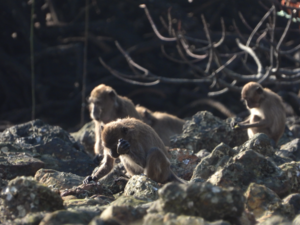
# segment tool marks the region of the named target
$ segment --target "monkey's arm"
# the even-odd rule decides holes
[[[250,117],[247,118],[247,119],[243,121],[238,123],[239,124],[248,124],[250,121]]]
[[[90,176],[86,177],[83,181],[84,184],[87,184],[93,181],[97,182],[96,181],[101,178],[107,174],[112,170],[114,163],[115,160],[107,154],[105,154],[103,161],[100,167],[97,172],[96,172],[94,176]]]
[[[237,127],[234,128],[239,129],[243,129],[255,127],[259,127],[261,128],[269,126],[268,120],[264,119],[259,121],[249,124],[251,123],[247,124],[243,124],[239,123],[237,126]]]

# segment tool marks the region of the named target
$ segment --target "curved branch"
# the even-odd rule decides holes
[[[148,10],[146,5],[141,3],[140,8],[144,8],[145,13],[150,23],[153,30],[158,38],[164,41],[176,41],[176,38],[175,37],[171,38],[168,38],[161,35],[158,30],[149,12],[149,10]]]

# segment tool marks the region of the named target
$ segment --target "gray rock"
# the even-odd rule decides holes
[[[21,218],[18,218],[13,221],[13,224],[16,225],[39,225],[41,221],[44,217],[46,213],[44,212],[38,212],[36,213],[28,213],[25,217]]]
[[[246,190],[249,184],[253,182],[258,184],[262,184],[274,191],[274,192],[280,196],[286,196],[289,192],[290,186],[289,181],[280,168],[276,166],[274,162],[253,150],[246,150],[234,156],[223,168],[212,175],[207,181],[215,185],[223,187],[228,187],[232,186],[241,188],[242,190]]]
[[[273,216],[269,217],[269,216],[262,221],[259,222],[259,225],[292,225],[291,221],[286,218],[283,218],[285,217],[274,215],[276,216]]]
[[[284,165],[279,166],[282,170],[283,171],[285,176],[288,180],[290,185],[290,193],[299,192],[300,190],[300,162],[294,162],[293,160],[293,162],[282,164]]]
[[[61,209],[63,209],[63,202],[61,198],[58,194],[53,192],[47,187],[39,183],[30,177],[17,177],[9,182],[8,185],[1,195],[3,207],[3,210],[0,211],[1,217],[7,220],[18,218],[22,218],[26,216],[26,214],[33,212],[38,212],[47,211],[49,212]]]
[[[205,221],[202,217],[179,215],[172,213],[168,213],[164,215],[156,213],[157,214],[149,214],[144,217],[144,221],[143,225],[153,225],[151,224],[160,225],[166,225],[164,224],[171,225],[191,224],[196,225],[230,225],[230,223],[222,220],[211,222]]]
[[[159,190],[159,198],[148,211],[150,213],[167,213],[169,212],[177,214],[201,217],[209,221],[213,221],[223,219],[231,221],[236,219],[241,216],[244,209],[244,198],[241,192],[233,188],[221,188],[208,183],[192,183],[187,185],[175,183],[168,183]]]
[[[182,134],[173,136],[171,139],[170,147],[175,148],[182,148],[192,150],[196,153],[202,149],[206,149],[210,151],[216,147],[219,143],[223,142],[233,147],[239,145],[243,143],[248,139],[247,134],[245,130],[241,130],[237,131],[232,129],[230,124],[232,121],[231,117],[225,121],[213,116],[210,112],[205,111],[201,111],[194,115],[191,120],[186,121],[185,125],[184,125]]]
[[[129,180],[125,187],[124,192],[124,196],[133,196],[138,199],[144,199],[142,200],[152,201],[158,199],[158,189],[160,188],[158,184],[154,181],[147,177],[142,175],[133,175]]]
[[[283,199],[283,203],[292,205],[294,209],[295,215],[300,214],[300,194],[298,193],[293,193],[295,194],[290,194],[290,195]]]
[[[196,167],[193,173],[192,179],[200,178],[205,179],[207,179],[213,174],[217,171],[221,169],[227,163],[230,158],[234,156],[237,152],[224,143],[221,143],[207,156],[201,160],[201,161]]]
[[[36,172],[36,171],[45,166],[44,162],[36,158],[34,158],[32,154],[23,152],[10,152],[8,146],[5,146],[0,149],[0,177],[4,179],[12,179],[18,176],[33,176]]]
[[[77,186],[82,184],[82,180],[85,178],[71,173],[61,172],[55,170],[49,169],[41,169],[36,172],[36,173],[34,178],[40,183],[41,183],[53,189],[54,188],[59,190],[72,188],[73,186]]]
[[[245,203],[246,209],[253,213],[256,219],[263,222],[266,218],[277,215],[284,218],[293,219],[294,215],[295,215],[293,206],[288,203],[282,201],[278,196],[278,195],[264,185],[259,185],[255,183],[251,183],[245,193],[246,200]]]
[[[170,158],[171,168],[174,173],[181,178],[185,180],[190,180],[191,177],[195,168],[200,161],[200,158],[193,154],[193,151],[189,150],[176,148],[177,149],[170,149],[169,152],[171,156]]]
[[[289,158],[293,160],[294,161],[300,161],[300,139],[298,138],[295,139],[281,146],[280,149],[275,153],[279,156]]]
[[[85,176],[91,173],[95,166],[88,154],[84,151],[83,146],[76,142],[68,132],[57,126],[51,126],[44,123],[40,120],[30,121],[30,122],[8,128],[0,134],[0,143],[2,143],[0,149],[7,147],[10,152],[24,152],[29,153],[45,163],[45,168],[58,170],[64,172],[70,172],[81,176]]]
[[[46,215],[40,223],[39,225],[49,225],[68,224],[88,224],[95,216],[99,215],[99,212],[90,212],[74,211],[60,210],[52,213],[46,214]]]
[[[125,206],[110,206],[103,211],[100,216],[100,218],[104,221],[110,221],[114,220],[120,223],[121,224],[127,225],[134,223],[141,223],[143,218],[146,213],[146,210],[142,208],[136,208],[132,206],[128,206],[124,205]]]
[[[95,126],[94,121],[90,121],[90,122],[84,125],[79,131],[72,133],[71,134],[75,140],[76,141],[77,141],[83,145],[86,152],[92,156],[94,156],[94,150],[95,138],[95,134],[94,129],[95,131]]]
[[[251,149],[265,156],[273,156],[275,153],[275,151],[271,144],[271,140],[266,134],[260,133],[256,133],[252,138],[247,141],[242,145],[239,147],[238,148],[239,152],[245,151]]]

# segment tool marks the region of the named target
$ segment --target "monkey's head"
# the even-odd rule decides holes
[[[103,84],[100,84],[100,85],[94,88],[91,93],[89,99],[89,103],[90,117],[95,120],[100,122],[107,123],[111,121],[117,119],[113,117],[115,111],[118,109],[119,105],[118,100],[118,96],[114,89],[110,87]]]
[[[244,100],[248,109],[255,108],[259,108],[261,103],[264,99],[264,90],[262,86],[258,83],[254,82],[250,82],[245,85],[244,86],[241,93],[241,99]]]
[[[155,121],[155,119],[152,114],[152,111],[142,106],[138,105],[137,104],[136,109],[140,116],[143,122],[151,126],[153,126],[153,125]]]
[[[117,158],[120,156],[119,155],[117,151],[117,147],[119,139],[123,139],[131,143],[134,138],[136,138],[136,133],[133,125],[130,120],[136,121],[136,119],[130,118],[131,119],[128,118],[124,119],[118,119],[117,121],[113,121],[109,123],[104,125],[101,132],[102,144],[104,148],[104,151],[107,151],[111,157],[112,156],[113,158]]]

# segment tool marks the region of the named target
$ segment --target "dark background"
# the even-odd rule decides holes
[[[235,41],[237,31],[232,24],[235,19],[239,32],[247,38],[251,32],[240,19],[238,12],[242,13],[249,25],[254,28],[271,5],[270,1],[236,0],[196,0],[190,3],[186,0],[162,0],[142,1],[120,0],[89,0],[89,33],[87,55],[86,97],[96,85],[103,83],[113,87],[118,94],[130,97],[135,104],[140,104],[152,110],[165,111],[179,116],[183,118],[190,116],[200,110],[211,110],[215,115],[225,118],[223,114],[207,105],[201,105],[191,108],[185,108],[189,103],[197,99],[207,97],[208,91],[218,90],[218,85],[211,90],[207,84],[189,84],[161,83],[155,86],[147,87],[129,84],[112,76],[100,63],[98,57],[102,57],[106,63],[118,71],[130,74],[131,70],[123,56],[116,47],[114,41],[116,40],[126,49],[135,49],[129,53],[135,61],[159,76],[179,78],[196,78],[190,66],[169,61],[161,52],[161,45],[164,44],[169,54],[176,56],[176,44],[161,41],[155,36],[143,10],[138,5],[145,3],[161,33],[168,37],[166,30],[161,23],[160,17],[167,21],[169,9],[173,19],[173,26],[176,30],[179,20],[186,34],[192,37],[205,39],[201,17],[202,13],[208,22],[213,41],[218,41],[221,36],[220,16],[224,18],[226,29],[226,43],[218,50],[223,53],[238,51]],[[71,131],[80,127],[81,92],[82,86],[85,18],[85,1],[79,0],[35,0],[34,32],[36,117],[54,125],[59,125]],[[0,0],[0,103],[0,119],[4,127],[9,124],[17,124],[31,120],[31,87],[30,50],[30,26],[31,4],[26,0]],[[239,99],[241,94],[229,92],[213,99],[221,102],[236,114],[246,110]],[[299,24],[293,24],[285,41],[294,40],[299,41]],[[277,40],[286,25],[287,19],[278,17],[277,22],[278,31]],[[296,93],[298,86],[283,86],[277,85],[271,88],[283,91],[287,89]],[[232,63],[231,68],[238,72],[244,72],[241,63]],[[298,64],[283,60],[281,65],[293,67]],[[85,113],[85,122],[90,121],[87,107]],[[249,66],[255,68],[255,64],[249,59]],[[197,64],[205,67],[207,60]],[[276,9],[281,10],[278,4]]]

